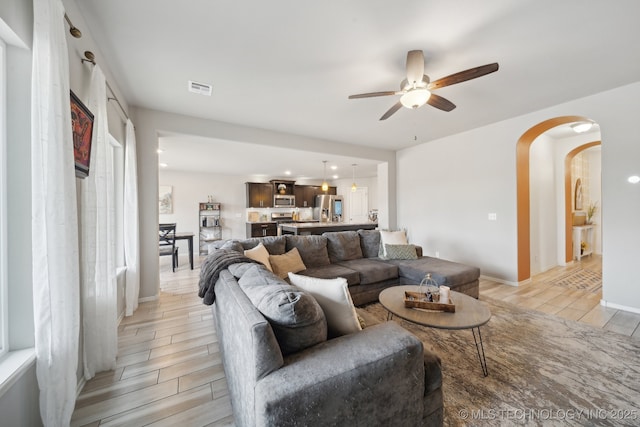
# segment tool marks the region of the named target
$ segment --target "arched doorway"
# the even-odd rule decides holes
[[[550,129],[564,124],[582,121],[589,121],[587,117],[577,116],[563,116],[550,119],[540,123],[527,130],[519,139],[516,148],[517,209],[517,246],[518,282],[529,280],[531,276],[531,259],[530,236],[531,228],[530,219],[530,148],[535,139]],[[599,145],[601,141],[595,141],[576,148],[566,156],[565,161],[565,253],[566,261],[572,261],[571,246],[572,220],[571,215],[571,182],[570,167],[566,166],[571,164],[571,160],[580,152],[595,145]]]

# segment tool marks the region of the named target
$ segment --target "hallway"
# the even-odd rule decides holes
[[[594,293],[587,290],[574,289],[556,284],[558,278],[565,277],[567,273],[581,269],[602,272],[602,260],[600,255],[592,255],[565,267],[559,266],[533,277],[530,283],[518,286],[512,286],[485,279],[480,279],[480,297],[488,297],[508,302],[520,307],[556,315],[562,318],[579,321],[600,328],[640,339],[640,314],[632,313],[600,306],[601,290]]]

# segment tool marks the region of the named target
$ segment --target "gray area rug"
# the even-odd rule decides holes
[[[640,425],[640,341],[618,334],[539,312],[524,310],[503,302],[482,298],[492,311],[492,318],[485,326],[481,327],[489,373],[489,377],[483,377],[471,330],[440,330],[419,326],[398,318],[393,320],[417,336],[427,348],[439,355],[442,361],[445,414],[445,426],[522,425],[567,425],[584,426],[588,425],[635,426]],[[387,312],[378,302],[359,309],[366,312],[365,318],[386,321]]]
[[[584,290],[593,293],[597,293],[601,291],[602,285],[602,276],[600,272],[580,268],[569,272],[564,275],[557,278],[550,282],[551,284],[563,286],[572,289]]]

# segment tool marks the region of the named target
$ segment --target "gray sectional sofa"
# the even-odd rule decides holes
[[[359,332],[328,339],[324,314],[311,296],[288,284],[259,264],[237,263],[222,271],[215,285],[214,317],[233,409],[235,426],[441,426],[443,421],[443,402],[440,360],[437,356],[423,349],[423,344],[413,335],[394,322],[387,322],[365,328]]]
[[[427,273],[431,273],[433,279],[440,285],[448,286],[453,290],[478,298],[479,294],[479,268],[437,258],[422,256],[422,249],[416,245],[418,259],[393,259],[384,260],[380,258],[380,232],[375,230],[330,232],[319,235],[296,236],[292,235],[267,237],[223,242],[218,247],[235,247],[239,250],[251,249],[262,242],[271,255],[280,255],[297,247],[306,268],[301,274],[321,278],[343,277],[347,279],[351,295],[355,305],[362,305],[377,301],[379,293],[385,288],[394,285],[404,285],[419,284]]]
[[[208,305],[214,302],[213,312],[236,424],[240,426],[322,426],[326,425],[385,426],[440,426],[443,422],[443,405],[441,363],[438,357],[426,350],[417,338],[394,322],[375,324],[345,335],[334,337],[327,335],[327,318],[314,297],[277,276],[263,265],[244,256],[243,252],[262,243],[271,255],[283,255],[296,248],[306,268],[298,274],[320,278],[346,277],[350,296],[356,305],[376,301],[381,290],[391,285],[419,283],[427,272],[439,283],[477,297],[479,269],[428,257],[418,257],[422,250],[417,246],[413,259],[379,259],[380,235],[378,231],[325,233],[321,236],[280,236],[221,242],[203,263],[200,284],[200,295]]]

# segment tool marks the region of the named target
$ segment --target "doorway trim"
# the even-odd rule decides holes
[[[518,283],[529,280],[531,275],[530,256],[531,258],[530,245],[530,167],[529,163],[530,155],[530,146],[540,135],[552,128],[565,124],[580,121],[586,121],[590,119],[582,116],[560,116],[539,123],[527,130],[519,139],[516,146],[517,221],[517,269],[518,267],[517,279]],[[567,198],[570,202],[570,190],[565,196],[565,205]],[[566,169],[565,171],[565,186],[566,184]],[[567,210],[570,214],[571,209]]]

